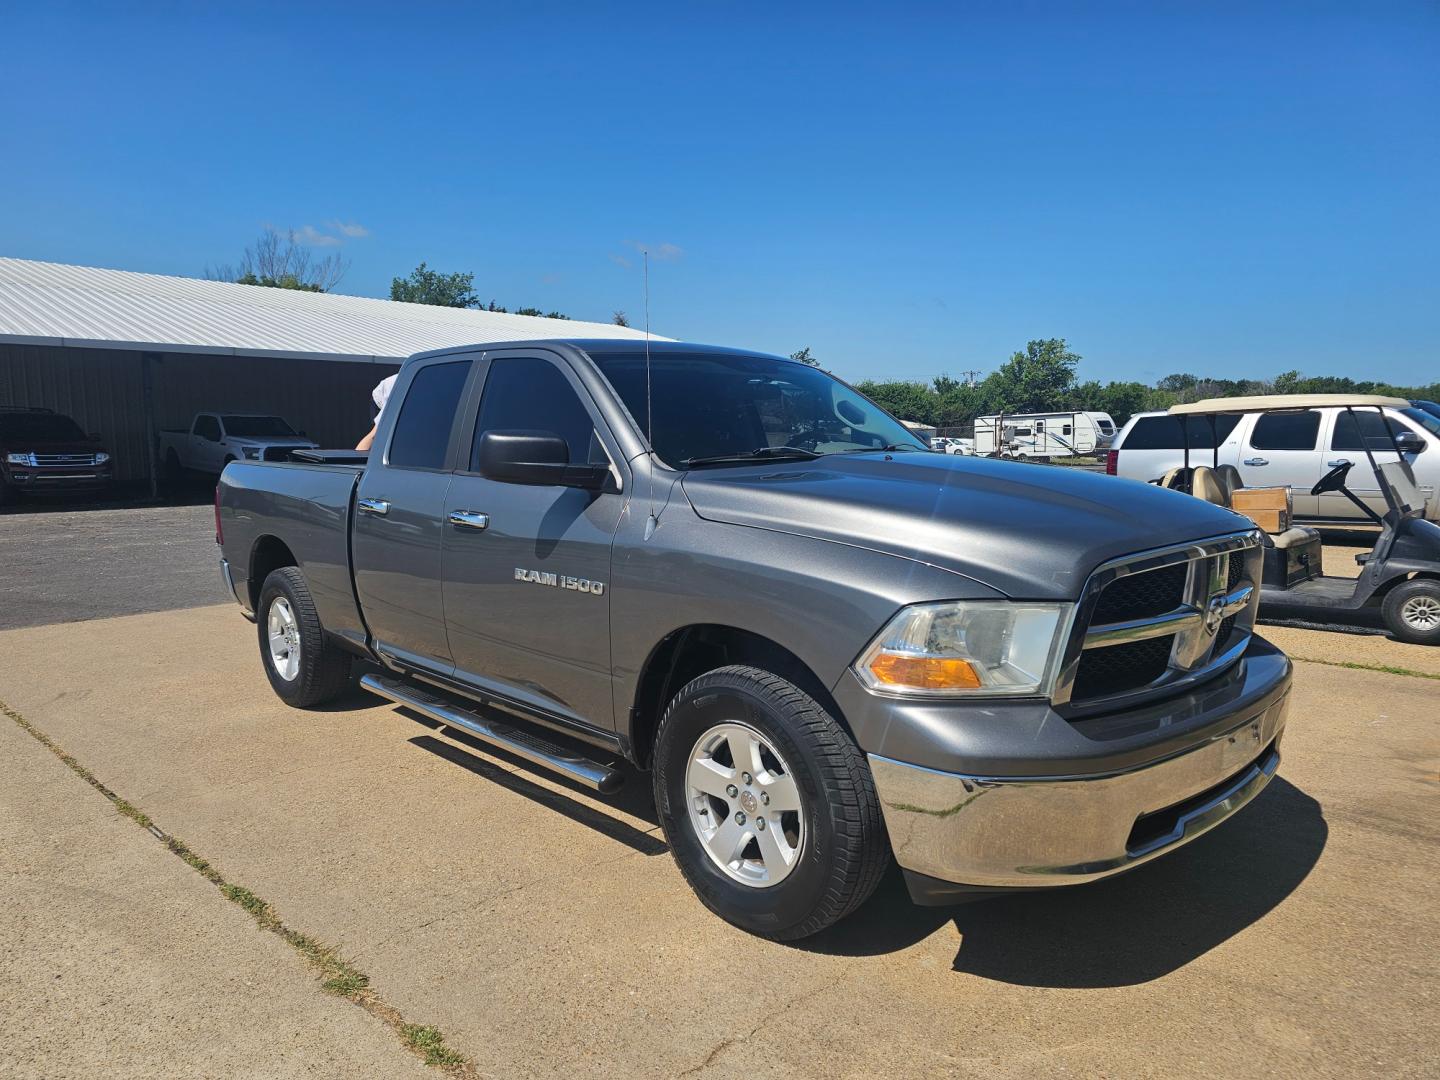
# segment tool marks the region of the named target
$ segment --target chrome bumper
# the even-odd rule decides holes
[[[868,756],[895,855],[902,868],[948,882],[988,887],[1043,887],[1085,883],[1127,870],[1194,839],[1234,814],[1263,790],[1279,766],[1278,742],[1284,727],[1288,696],[1193,750],[1129,772],[1100,776],[1003,779],[940,772],[874,755]]]

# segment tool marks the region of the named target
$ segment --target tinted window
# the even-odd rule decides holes
[[[1251,436],[1251,446],[1256,449],[1281,450],[1312,450],[1316,447],[1320,416],[1318,411],[1310,410],[1302,413],[1269,413],[1259,417]]]
[[[71,418],[59,414],[22,412],[7,413],[0,410],[0,437],[8,441],[83,441],[86,437]]]
[[[225,416],[224,421],[225,431],[231,436],[246,437],[292,436],[296,434],[289,424],[280,417],[268,416]]]
[[[1123,449],[1162,449],[1181,450],[1185,446],[1179,417],[1164,415],[1139,418],[1123,440]],[[1213,449],[1217,439],[1222,444],[1238,422],[1239,414],[1220,414],[1212,417],[1191,416],[1186,418],[1191,449]]]
[[[219,441],[221,436],[219,422],[214,416],[203,416],[197,418],[195,425],[195,434],[211,441]]]
[[[1440,436],[1440,412],[1433,412],[1416,407],[1402,410],[1403,414],[1413,421],[1422,428],[1435,435]]]
[[[481,436],[489,430],[530,430],[556,433],[567,442],[571,462],[603,463],[607,460],[594,436],[594,425],[590,415],[564,374],[549,360],[526,357],[507,357],[493,361],[486,377],[471,455],[471,470],[478,471],[477,455]]]
[[[690,459],[727,455],[749,455],[758,449],[792,447],[820,454],[875,450],[893,445],[924,452],[925,446],[910,431],[864,396],[820,370],[788,360],[750,354],[660,352],[653,355],[650,366],[654,449],[670,465],[685,466]],[[646,362],[643,353],[598,353],[592,357],[623,401],[642,432],[647,428]]]
[[[455,414],[470,367],[470,360],[430,365],[417,372],[406,394],[389,445],[388,464],[393,467],[439,469],[444,467],[447,448]]]
[[[1337,414],[1330,444],[1331,450],[1364,450],[1365,446],[1361,441],[1363,436],[1371,450],[1394,450],[1393,443],[1382,422],[1380,413],[1366,409],[1353,412],[1342,411]],[[1397,434],[1409,429],[1391,417],[1389,421],[1389,431]]]

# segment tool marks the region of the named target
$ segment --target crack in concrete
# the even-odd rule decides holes
[[[443,1035],[433,1027],[414,1024],[370,988],[368,977],[340,958],[336,950],[284,924],[269,903],[243,887],[226,880],[214,866],[173,835],[161,830],[145,813],[103,784],[88,768],[64,750],[42,730],[1,700],[0,711],[57,757],[72,772],[111,802],[117,811],[141,827],[206,880],[215,885],[224,897],[251,915],[260,928],[279,936],[319,972],[324,990],[349,1001],[390,1028],[406,1048],[430,1065],[449,1075],[469,1080],[479,1076],[473,1063],[445,1045]]]
[[[749,1032],[739,1036],[728,1036],[717,1043],[700,1063],[675,1075],[674,1080],[700,1074],[731,1048],[742,1045],[752,1038],[765,1027],[783,1018],[797,1007],[817,996],[829,987],[825,983],[814,987],[793,999],[778,1012],[769,1015],[752,1028]]]

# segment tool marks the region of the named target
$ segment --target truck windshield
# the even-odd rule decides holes
[[[1399,410],[1405,416],[1432,434],[1440,438],[1440,415],[1436,415],[1424,409],[1418,407]]]
[[[15,440],[50,441],[84,441],[86,437],[73,420],[63,415],[39,412],[18,412],[12,413],[0,412],[0,435],[7,443]]]
[[[651,408],[653,449],[665,463],[679,467],[734,463],[752,456],[761,461],[788,456],[805,457],[889,449],[926,450],[919,438],[868,399],[822,371],[796,362],[754,355],[666,352],[653,354],[650,363]],[[614,388],[643,432],[647,427],[646,360],[642,353],[602,353],[592,358]]]
[[[225,430],[228,435],[238,437],[291,436],[297,434],[286,421],[277,416],[224,416],[223,421]]]

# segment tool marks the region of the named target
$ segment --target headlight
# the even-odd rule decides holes
[[[1052,690],[1061,650],[1061,636],[1072,608],[1070,604],[956,601],[911,606],[898,613],[864,651],[854,667],[857,675],[872,691],[921,696],[999,696],[1048,695]]]
[[[110,455],[105,452],[97,452],[94,456],[94,464],[104,464],[110,462]]]
[[[252,459],[258,459],[261,454],[261,448],[257,447],[244,447],[241,452],[245,458]]]
[[[29,465],[34,465],[33,456],[27,452],[18,453],[12,452],[6,454],[6,459],[8,464]]]

